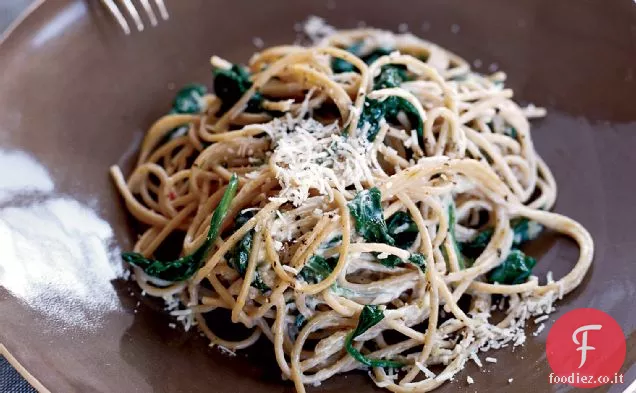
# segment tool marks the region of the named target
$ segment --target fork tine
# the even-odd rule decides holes
[[[155,4],[156,4],[160,12],[161,16],[164,20],[168,20],[169,19],[169,15],[166,7],[163,0],[155,0]]]
[[[123,3],[128,12],[133,19],[135,23],[138,30],[139,31],[143,31],[144,27],[142,20],[137,10],[133,4],[131,0],[122,0]]]
[[[149,0],[140,0],[144,8],[152,26],[156,26],[158,22],[154,12],[149,2]]]
[[[126,20],[120,11],[117,5],[111,0],[102,0],[103,4],[107,7],[120,26],[124,31],[124,33],[128,35],[131,31],[129,26]]]

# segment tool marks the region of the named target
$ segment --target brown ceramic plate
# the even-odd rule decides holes
[[[354,27],[360,22],[395,30],[405,22],[411,31],[453,50],[486,70],[491,66],[506,70],[518,100],[546,106],[550,116],[535,123],[533,133],[537,149],[554,171],[560,189],[556,210],[581,222],[591,231],[596,243],[596,261],[581,286],[562,301],[548,323],[574,307],[598,307],[615,317],[627,336],[627,358],[622,370],[627,382],[636,378],[636,310],[632,303],[636,295],[636,210],[634,206],[636,158],[636,7],[631,0],[604,1],[490,0],[477,3],[462,0],[416,1],[271,1],[265,2],[194,0],[169,2],[170,20],[142,33],[124,36],[96,1],[57,0],[44,2],[6,37],[0,49],[0,342],[43,385],[56,392],[293,392],[291,384],[282,382],[266,343],[233,359],[207,347],[204,339],[168,328],[168,319],[130,284],[115,278],[120,268],[118,250],[130,247],[134,230],[107,173],[108,166],[117,162],[128,168],[144,130],[168,108],[176,87],[191,81],[210,83],[209,56],[214,53],[244,63],[255,49],[252,38],[261,37],[267,45],[287,43],[294,40],[294,24],[315,13],[338,27]],[[548,384],[549,367],[544,353],[547,329],[519,350],[496,353],[500,362],[481,371],[470,366],[464,375],[471,375],[477,384],[467,387],[464,376],[438,390],[540,392],[569,390]],[[564,274],[576,258],[575,246],[563,238],[543,241],[538,273]],[[364,372],[335,378],[312,392],[375,391]],[[611,391],[620,392],[628,385],[616,385]]]

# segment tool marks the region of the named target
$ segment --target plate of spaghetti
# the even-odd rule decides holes
[[[484,44],[464,33],[477,25],[451,23],[446,35],[434,34],[432,16],[413,29],[406,8],[393,28],[383,21],[381,5],[364,25],[341,19],[355,10],[352,3],[327,3],[325,17],[309,16],[317,6],[297,5],[273,22],[306,20],[276,39],[250,27],[250,36],[239,56],[226,44],[197,46],[182,40],[204,43],[208,28],[188,25],[197,3],[174,4],[173,24],[131,39],[131,46],[151,56],[147,69],[122,77],[139,58],[133,49],[114,47],[109,27],[88,25],[93,10],[70,0],[65,6],[40,6],[23,24],[47,14],[70,21],[69,34],[87,33],[74,46],[97,42],[108,50],[105,55],[87,47],[86,65],[112,55],[113,69],[93,79],[94,89],[73,105],[53,104],[63,116],[79,109],[83,130],[67,129],[76,147],[60,144],[65,158],[46,158],[46,145],[14,141],[8,145],[27,153],[5,153],[11,160],[42,169],[52,185],[13,186],[0,218],[16,241],[6,259],[28,264],[18,251],[35,250],[32,265],[45,270],[54,284],[16,284],[24,276],[37,281],[35,270],[0,265],[0,281],[10,301],[0,310],[17,312],[0,340],[42,385],[54,390],[143,391],[203,391],[223,383],[216,391],[353,391],[418,392],[464,389],[515,391],[550,390],[544,340],[554,321],[567,310],[584,307],[600,308],[616,319],[628,338],[624,373],[629,373],[634,317],[615,312],[634,291],[633,272],[624,256],[634,249],[633,241],[623,249],[611,241],[609,222],[633,234],[624,194],[632,185],[606,182],[609,169],[626,176],[630,165],[597,156],[607,150],[633,164],[626,132],[634,113],[613,98],[584,119],[604,118],[611,107],[612,125],[576,119],[578,107],[554,105],[558,90],[573,94],[577,87],[550,76],[543,82],[519,73],[514,29],[536,29],[521,15],[502,45],[502,64],[511,63],[513,70],[469,58]],[[54,326],[46,333],[31,327],[34,344],[16,345],[17,327],[32,317]],[[58,356],[47,350],[39,363],[32,354],[46,342],[66,343]],[[2,46],[14,45],[29,34],[18,27]],[[64,47],[64,38],[37,33],[31,42],[53,40]],[[55,169],[65,161],[69,175],[84,180],[80,184]],[[20,129],[24,125],[0,111],[0,118]],[[444,7],[430,5],[430,11],[445,21]],[[57,358],[71,363],[48,375]],[[15,194],[34,202],[14,207]],[[608,211],[610,202],[625,207],[621,214]],[[611,128],[606,136],[590,132],[594,127]],[[53,128],[75,127],[66,117]],[[622,53],[617,49],[610,59],[621,65]],[[29,236],[45,239],[28,249]],[[67,237],[49,235],[58,225]],[[566,45],[559,41],[545,45],[562,50]],[[617,90],[625,98],[632,90],[622,87]],[[259,16],[247,11],[246,24]],[[122,103],[100,103],[119,96]],[[606,74],[607,85],[620,85]],[[230,25],[220,20],[220,32]]]

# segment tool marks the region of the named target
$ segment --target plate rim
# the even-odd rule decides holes
[[[17,18],[12,21],[9,25],[0,35],[0,51],[3,45],[15,31],[19,28],[21,24],[37,10],[41,6],[45,3],[45,0],[36,0],[27,7],[27,8],[20,13]]]
[[[19,28],[41,8],[46,2],[46,0],[35,0],[22,11],[8,26],[0,35],[0,54],[4,53],[4,49],[8,44],[9,40],[14,37]],[[52,392],[22,364],[16,355],[14,355],[0,340],[0,356],[4,357],[8,362],[10,366],[14,368],[18,374],[28,382],[30,386],[40,393],[50,393]],[[62,0],[54,3],[48,2],[49,4],[62,5],[68,4],[70,0]]]

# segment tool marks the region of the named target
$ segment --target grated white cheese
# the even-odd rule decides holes
[[[174,310],[170,312],[170,315],[175,316],[178,322],[181,322],[184,326],[184,330],[187,331],[193,326],[198,325],[194,319],[194,314],[191,309],[184,309],[182,310]]]
[[[168,311],[172,311],[177,309],[180,303],[179,299],[174,295],[166,295],[162,297],[165,303],[165,310]]]
[[[522,111],[525,116],[526,117],[530,119],[532,118],[536,118],[545,117],[547,113],[545,108],[540,107],[536,107],[534,104],[530,103],[529,105],[524,108],[522,108]],[[538,226],[540,224],[534,223]]]
[[[492,357],[486,357],[485,360],[486,362],[493,363],[497,363],[497,359]]]
[[[548,315],[544,315],[539,317],[535,319],[534,318],[534,323],[537,324],[544,321],[548,319],[549,317]]]
[[[520,296],[515,295],[510,297],[510,311],[514,317],[506,328],[500,327],[487,323],[488,313],[479,313],[475,315],[475,318],[486,322],[479,325],[475,330],[475,336],[480,342],[479,349],[484,352],[493,349],[502,348],[510,344],[514,347],[525,344],[526,339],[525,326],[528,319],[553,312],[555,307],[553,305],[556,298],[554,291],[551,291],[542,296],[537,296],[529,294],[524,294]],[[506,303],[501,300],[500,305]]]
[[[545,328],[545,324],[541,323],[538,327],[536,331],[533,334],[535,337],[539,335]]]
[[[353,186],[358,190],[364,189],[363,183],[373,184],[372,163],[370,156],[371,144],[364,138],[349,138],[339,135],[340,131],[337,123],[324,125],[313,119],[293,119],[289,117],[285,120],[275,119],[262,127],[270,136],[275,147],[270,159],[282,189],[280,197],[298,206],[309,198],[311,190],[327,196],[333,201],[333,187],[346,194],[346,187]]]
[[[553,283],[554,281],[553,277],[553,273],[552,271],[548,271],[547,275],[546,276],[547,283]]]
[[[513,382],[515,380],[513,378],[509,378],[508,381],[509,384]]]
[[[477,366],[481,368],[483,365],[481,361],[475,352],[474,352],[470,354],[470,358],[474,361]]]
[[[236,352],[226,347],[216,344],[218,345],[216,345],[221,352],[231,357],[232,357],[236,356]],[[214,343],[210,343],[210,347],[216,346],[215,345]]]
[[[474,381],[472,377],[468,376],[467,377],[467,384],[469,384],[469,385],[474,383]]]

